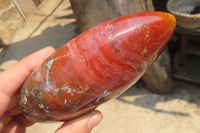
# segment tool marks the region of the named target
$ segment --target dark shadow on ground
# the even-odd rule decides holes
[[[147,89],[146,90],[144,85],[141,85],[141,80],[140,82],[129,89],[117,98],[117,100],[118,100],[125,103],[134,105],[135,106],[142,107],[150,110],[156,112],[172,115],[186,116],[187,117],[191,115],[189,113],[185,113],[173,111],[158,109],[156,109],[156,104],[164,102],[166,102],[178,99],[183,100],[187,102],[192,103],[197,105],[197,107],[200,107],[200,90],[197,89],[198,88],[200,88],[199,84],[198,86],[197,84],[195,88],[195,89],[189,90],[190,88],[190,83],[187,84],[188,88],[188,90],[179,90],[179,89],[173,93],[171,94],[166,95],[162,95],[154,94],[150,92]],[[127,100],[122,97],[126,97],[124,96],[141,96],[131,101]],[[195,86],[195,85],[193,85],[191,86]],[[185,88],[187,88],[186,86]],[[191,98],[190,96],[191,94]]]
[[[3,49],[0,53],[0,64],[6,61],[11,60],[19,60],[28,55],[38,50],[48,46],[52,46],[56,49],[57,49],[72,39],[78,34],[79,34],[79,31],[74,21],[74,23],[67,24],[63,26],[59,25],[45,29],[40,35],[32,37],[32,36],[46,21],[50,16],[52,16],[55,11],[63,4],[64,0],[61,0],[55,7],[40,23],[30,34],[25,40],[14,43],[6,47],[3,46],[5,45],[1,43],[1,39],[0,42],[0,47],[3,47]],[[57,19],[68,19],[73,17],[72,13],[68,16],[62,16],[59,18]],[[71,10],[71,6],[70,6],[63,10]]]
[[[13,59],[15,60],[19,60],[28,55],[38,50],[48,46],[52,46],[56,49],[57,49],[72,39],[77,35],[77,27],[75,23],[71,23],[63,26],[59,25],[58,25],[48,28],[41,33],[41,35],[33,37],[30,37],[25,40],[14,43],[3,49],[0,53],[0,64],[5,61]]]
[[[60,17],[55,18],[57,19],[66,19],[75,18],[73,14],[68,14],[68,15]]]
[[[8,46],[5,44],[4,43],[0,37],[0,48],[4,48]]]
[[[68,7],[64,10],[72,10],[72,9],[71,5],[70,7]]]

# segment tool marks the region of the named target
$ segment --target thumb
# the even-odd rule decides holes
[[[59,128],[54,132],[56,133],[90,133],[90,132],[92,129],[93,128],[100,122],[103,116],[101,112],[97,111],[93,111],[93,112],[87,114],[83,116],[72,121],[67,122],[65,123]]]

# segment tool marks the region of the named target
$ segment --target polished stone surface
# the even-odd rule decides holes
[[[32,119],[36,121],[50,120],[63,121],[70,120],[80,116],[96,108],[100,104],[122,93],[134,84],[142,75],[164,49],[172,34],[176,25],[175,18],[170,14],[159,12],[151,12],[147,13],[143,13],[133,14],[107,21],[88,30],[64,45],[53,54],[29,76],[22,88],[19,103],[24,113]]]

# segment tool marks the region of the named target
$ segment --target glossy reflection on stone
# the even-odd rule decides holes
[[[81,34],[63,46],[54,53],[28,77],[21,90],[19,98],[19,104],[23,113],[31,119],[35,121],[53,120],[60,121],[65,121],[73,119],[95,109],[100,104],[122,93],[136,82],[159,55],[166,45],[173,33],[176,23],[175,18],[170,14],[159,12],[150,12],[146,13],[142,13],[134,14],[110,20],[94,27]]]

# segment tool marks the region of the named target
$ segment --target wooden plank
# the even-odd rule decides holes
[[[29,17],[33,14],[37,12],[37,8],[33,1],[31,0],[15,0],[19,6],[21,10],[22,10],[26,17]]]
[[[178,79],[185,80],[191,82],[200,84],[200,70],[199,68],[200,64],[200,60],[199,56],[195,55],[189,55],[188,54],[187,59],[184,65],[177,66],[179,67],[175,70],[174,77]],[[175,65],[177,65],[176,63]]]
[[[196,43],[193,43],[189,42],[187,46],[187,54],[190,54],[200,56],[200,44]]]

